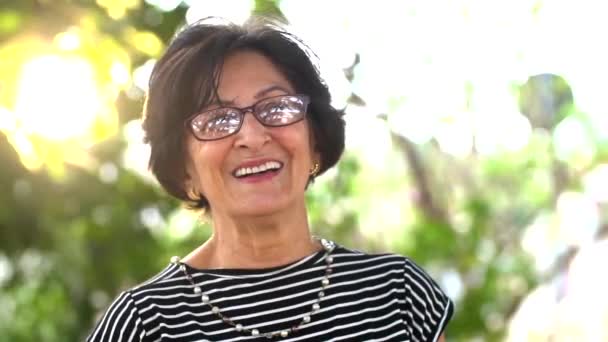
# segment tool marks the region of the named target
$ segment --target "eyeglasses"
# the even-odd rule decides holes
[[[269,127],[278,127],[290,125],[298,122],[304,119],[310,99],[307,95],[281,95],[260,100],[251,106],[243,108],[223,107],[206,111],[196,114],[187,120],[185,124],[192,133],[196,139],[203,141],[209,141],[221,139],[237,133],[242,126],[244,120],[244,116],[247,112],[251,112],[258,121],[263,125]]]

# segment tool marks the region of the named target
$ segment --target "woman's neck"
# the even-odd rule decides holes
[[[214,233],[211,238],[185,258],[185,262],[196,268],[235,268],[250,269],[274,267],[286,264],[300,259],[322,249],[319,242],[311,238],[305,208],[292,213],[265,217],[236,218],[219,214],[215,212],[212,220]]]

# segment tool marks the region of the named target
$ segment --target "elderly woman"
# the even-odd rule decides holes
[[[256,341],[272,339],[290,341],[439,341],[453,310],[451,302],[433,280],[408,258],[392,254],[372,255],[351,250],[327,240],[311,237],[304,192],[314,178],[336,164],[344,149],[344,123],[341,112],[330,105],[330,95],[311,59],[309,49],[294,36],[273,25],[251,22],[241,26],[202,21],[180,32],[152,71],[143,127],[151,147],[150,168],[166,191],[194,207],[205,211],[214,226],[211,238],[184,258],[174,257],[164,270],[148,281],[122,293],[111,305],[89,337],[90,341]]]

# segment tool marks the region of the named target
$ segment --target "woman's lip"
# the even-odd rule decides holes
[[[235,169],[235,170],[239,168],[248,167],[258,166],[264,163],[272,161],[277,162],[281,164],[283,164],[280,160],[271,158],[265,158],[261,159],[254,159],[246,161],[238,165]]]
[[[244,162],[240,164],[235,168],[233,170],[231,175],[236,176],[236,171],[242,168],[250,168],[262,165],[268,162],[276,162],[280,164],[280,166],[279,170],[283,168],[284,163],[281,161],[276,159],[267,158],[263,159],[259,159],[251,160]]]
[[[249,175],[245,177],[237,178],[237,180],[242,182],[249,183],[257,183],[269,180],[273,178],[278,175],[281,170],[282,169],[276,169],[278,170],[273,170],[257,174],[255,174]]]

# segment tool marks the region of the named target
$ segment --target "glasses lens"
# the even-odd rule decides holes
[[[219,139],[232,134],[237,131],[240,125],[241,119],[240,113],[236,110],[228,108],[220,108],[201,113],[192,120],[191,125],[192,131],[199,139],[206,140],[212,140]]]
[[[259,103],[256,107],[255,112],[257,117],[264,125],[271,126],[281,126],[290,124],[298,121],[303,118],[306,111],[307,103],[303,98],[296,96],[281,96],[268,99]]]

